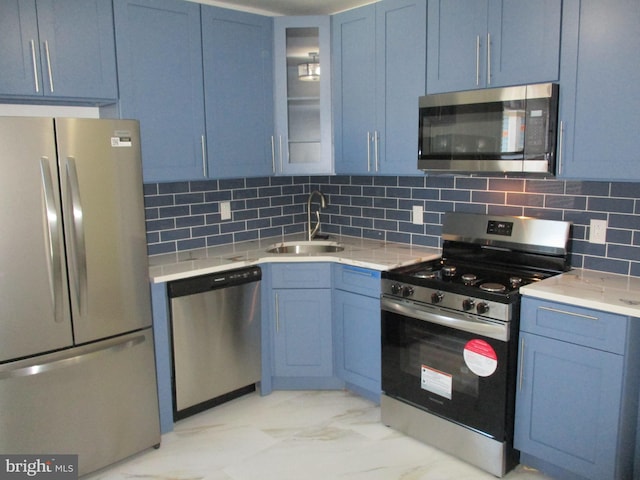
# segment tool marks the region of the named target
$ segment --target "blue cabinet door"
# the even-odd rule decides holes
[[[333,301],[333,314],[335,346],[336,372],[339,377],[357,388],[358,392],[376,402],[380,402],[381,382],[381,342],[380,305],[380,299],[335,289]]]
[[[116,64],[113,25],[113,14],[111,2],[100,0],[6,0],[0,6],[0,41],[4,47],[0,51],[0,96],[29,99],[43,97],[73,101],[90,101],[98,103],[114,102],[117,97]]]
[[[621,478],[616,473],[620,409],[621,405],[624,361],[622,356],[523,332],[521,336],[519,389],[517,393],[515,431],[515,447],[523,453],[537,458],[587,479]]]
[[[489,56],[486,60],[485,78],[487,87],[497,87],[513,85],[549,82],[556,82],[559,78],[559,67],[562,2],[557,0],[538,0],[534,2],[527,0],[489,0],[488,25]]]
[[[430,0],[428,16],[427,93],[432,93],[542,82],[557,81],[559,74],[561,2],[550,0],[532,2],[528,0]]]
[[[486,65],[484,53],[486,46],[487,14],[488,0],[429,0],[428,7],[427,48],[427,93],[434,93],[463,90],[484,87],[486,74]]]
[[[562,130],[559,145],[559,175],[565,178],[635,181],[640,180],[640,169],[638,165],[640,146],[640,116],[637,109],[640,104],[640,63],[637,58],[640,47],[640,2],[629,0],[565,0],[563,10],[560,116]]]
[[[331,57],[331,19],[328,15],[292,16],[275,17],[274,22],[275,133],[273,146],[274,168],[277,174],[288,175],[305,175],[332,174],[334,170],[333,163],[331,93],[332,66]],[[320,76],[318,81],[301,81],[298,76],[298,66],[315,58],[319,64]]]
[[[423,0],[395,0],[376,3],[376,43],[377,69],[376,120],[379,137],[377,146],[378,154],[378,173],[396,175],[406,174],[424,174],[417,169],[418,141],[417,135],[418,117],[418,97],[425,94],[426,56],[426,27],[427,3]]]
[[[380,2],[333,16],[334,100],[334,135],[336,172],[346,174],[408,174],[417,173],[417,131],[418,97],[424,93],[426,58],[426,0],[395,0]]]
[[[117,97],[116,66],[116,57],[113,27],[113,14],[111,2],[100,0],[37,0],[38,25],[41,50],[41,71],[43,76],[44,92],[45,97],[86,98],[102,99],[114,101]]]
[[[35,0],[5,0],[0,3],[0,41],[3,46],[0,50],[0,95],[42,95],[43,89],[40,67],[39,41]]]
[[[202,6],[202,18],[203,56],[208,176],[218,178],[264,176],[272,173],[271,136],[273,132],[273,66],[272,62],[273,18],[214,7]]]
[[[333,82],[335,168],[337,173],[367,173],[374,172],[372,138],[375,132],[375,107],[376,83],[375,70],[376,63],[375,46],[375,6],[373,4],[332,16],[332,54],[334,65],[334,84]]]
[[[274,365],[273,374],[277,377],[331,377],[333,373],[332,334],[331,323],[331,289],[275,289],[272,315],[274,319],[274,349],[273,353]]]
[[[140,120],[144,182],[203,179],[206,175],[204,102],[200,15],[200,6],[196,3],[174,0],[114,0],[114,8],[120,94],[120,115],[124,118],[134,118]]]

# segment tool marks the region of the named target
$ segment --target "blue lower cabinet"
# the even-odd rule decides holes
[[[271,264],[270,287],[268,305],[272,343],[271,362],[272,368],[271,377],[273,389],[321,389],[342,388],[343,383],[334,376],[331,311],[332,300],[330,264],[320,263]]]
[[[637,416],[639,354],[638,356],[638,319],[558,303],[537,300],[525,297],[522,304],[518,387],[516,404],[515,447],[521,451],[521,463],[535,467],[555,478],[569,479],[620,480],[633,478],[633,470]]]
[[[335,350],[336,374],[347,383],[347,388],[377,403],[380,403],[381,381],[381,353],[380,304],[378,299],[348,292],[338,290],[334,291],[334,310]]]
[[[367,269],[343,265],[334,265],[333,270],[334,291],[333,298],[334,352],[337,376],[346,382],[347,388],[377,403],[380,403],[381,381],[381,336],[380,313],[380,272]]]

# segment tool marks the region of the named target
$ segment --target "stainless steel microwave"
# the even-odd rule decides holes
[[[418,168],[428,173],[476,173],[513,175],[520,174],[539,174],[543,176],[555,175],[559,85],[551,83],[539,84],[457,92],[424,96],[419,99],[419,127]]]

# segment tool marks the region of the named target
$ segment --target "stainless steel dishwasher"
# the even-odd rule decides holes
[[[171,324],[173,356],[173,373],[172,377],[174,420],[178,420],[254,390],[261,377],[261,324],[260,293],[261,269],[255,266],[205,275],[169,282],[168,288],[171,310]]]

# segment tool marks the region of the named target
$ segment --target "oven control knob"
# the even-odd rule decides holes
[[[474,308],[475,304],[475,300],[473,299],[465,299],[462,304],[463,308],[463,310],[468,311]]]
[[[434,304],[440,303],[442,300],[444,296],[445,295],[441,292],[433,292],[431,296],[431,302]]]
[[[480,302],[476,307],[477,313],[481,315],[488,313],[490,308],[488,304],[484,302]]]
[[[402,287],[400,284],[394,283],[396,284],[392,284],[390,288],[392,294],[397,295],[401,293]]]
[[[414,293],[414,289],[410,286],[404,286],[401,293],[403,297],[408,297],[413,295]]]

